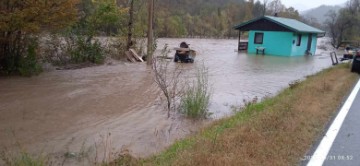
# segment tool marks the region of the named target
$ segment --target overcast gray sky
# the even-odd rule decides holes
[[[288,7],[292,6],[301,11],[304,10],[314,8],[319,6],[323,4],[328,5],[336,5],[343,4],[348,1],[346,0],[281,0],[282,3],[287,7]]]

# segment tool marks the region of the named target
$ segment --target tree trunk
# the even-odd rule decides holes
[[[133,32],[133,22],[134,6],[134,0],[131,0],[130,4],[129,17],[128,28],[128,32],[127,47],[126,47],[128,51],[130,49],[133,44],[132,40]]]
[[[148,32],[147,37],[148,35],[147,56],[147,64],[150,65],[152,64],[153,44],[153,23],[154,7],[154,0],[148,0]]]

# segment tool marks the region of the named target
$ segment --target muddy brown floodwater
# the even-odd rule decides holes
[[[74,70],[67,70],[46,72],[31,78],[14,77],[8,78],[0,78],[0,148],[5,147],[9,150],[23,149],[32,153],[44,153],[49,154],[67,165],[76,165],[80,157],[94,159],[94,155],[100,158],[110,152],[114,152],[126,149],[136,156],[144,157],[160,151],[176,140],[195,131],[205,123],[193,122],[175,114],[169,119],[160,98],[161,94],[153,80],[150,68],[144,63],[118,63],[118,64],[98,66]],[[327,51],[317,50],[317,55],[308,57],[284,57],[253,55],[234,51],[237,46],[237,40],[187,39],[160,39],[157,46],[162,47],[166,42],[170,47],[177,47],[182,40],[190,43],[190,47],[196,50],[198,55],[194,64],[179,64],[171,63],[170,65],[182,65],[189,73],[194,73],[196,68],[203,64],[209,69],[209,82],[212,88],[212,97],[209,111],[213,112],[212,119],[220,118],[232,114],[231,107],[243,105],[243,100],[250,100],[255,97],[273,96],[287,86],[289,82],[300,79],[330,66],[331,61]],[[71,155],[64,161],[62,157],[65,153]],[[194,77],[193,74],[188,74],[188,77]],[[70,160],[76,157],[76,161]]]

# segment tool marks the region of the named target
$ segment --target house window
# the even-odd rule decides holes
[[[301,41],[302,35],[300,34],[298,34],[296,42],[296,46],[300,46],[301,45]]]
[[[255,33],[255,37],[254,42],[256,44],[263,44],[263,35],[265,34],[261,33]]]

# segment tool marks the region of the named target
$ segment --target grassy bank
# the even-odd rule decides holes
[[[350,73],[347,65],[340,65],[333,68],[327,69],[315,75],[309,77],[304,82],[293,84],[290,88],[286,89],[275,97],[267,99],[257,104],[251,104],[232,117],[218,121],[213,124],[209,127],[204,129],[198,134],[179,141],[175,143],[164,152],[147,159],[133,160],[126,158],[127,163],[131,165],[295,165],[300,163],[301,159],[311,147],[314,142],[320,137],[326,125],[329,121],[336,113],[344,99],[352,88],[354,84],[358,79],[358,75]]]

